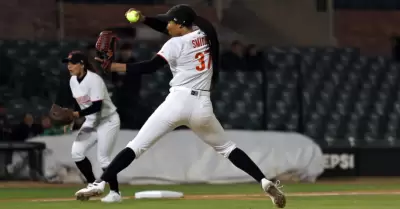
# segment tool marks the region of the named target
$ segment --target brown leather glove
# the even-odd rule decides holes
[[[65,125],[70,124],[74,121],[73,111],[74,112],[72,109],[64,108],[56,104],[53,104],[50,110],[50,114],[49,115],[52,120],[56,123],[61,125]]]
[[[117,47],[117,43],[119,39],[116,34],[111,31],[102,31],[99,35],[95,47],[97,51],[98,57],[102,60],[101,65],[102,68],[105,73],[109,73],[111,65],[115,58],[115,54]]]

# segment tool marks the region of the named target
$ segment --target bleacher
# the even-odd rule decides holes
[[[235,72],[222,72],[217,91],[213,92],[214,108],[215,113],[226,129],[275,130],[301,132],[311,137],[324,146],[379,146],[396,145],[400,136],[399,122],[400,116],[400,89],[399,65],[384,57],[362,57],[358,50],[353,48],[323,48],[269,47],[264,50],[265,59],[269,67],[256,72],[248,72],[244,69],[239,69]],[[28,110],[38,116],[46,114],[60,85],[68,85],[68,73],[64,65],[60,64],[60,59],[73,49],[86,50],[88,42],[58,42],[0,41],[1,52],[12,60],[12,72],[10,84],[0,85],[0,100],[6,105],[8,119],[14,123],[18,122],[19,116]],[[148,107],[147,111],[139,111],[145,119],[160,104],[168,93],[169,83],[171,75],[167,68],[152,75],[143,76],[140,107]],[[138,60],[149,58],[159,49],[160,43],[135,43],[134,50]],[[111,92],[114,85],[108,82]]]

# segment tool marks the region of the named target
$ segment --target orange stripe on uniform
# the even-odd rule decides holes
[[[169,63],[167,59],[162,55],[158,53],[156,54],[158,55],[164,59],[167,63]]]

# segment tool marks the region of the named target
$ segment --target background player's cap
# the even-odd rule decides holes
[[[84,62],[86,58],[85,54],[80,51],[74,51],[70,53],[69,53],[68,57],[63,59],[62,58],[62,63],[66,63],[71,62],[72,64],[76,64],[80,63],[84,64]]]
[[[188,26],[193,23],[197,16],[196,12],[189,6],[184,4],[181,4],[174,6],[165,14],[157,15],[157,18],[168,22],[171,21],[177,22],[175,23]]]

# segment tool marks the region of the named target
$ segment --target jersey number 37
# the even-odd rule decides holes
[[[196,59],[199,61],[199,65],[196,66],[196,70],[198,71],[202,71],[206,69],[206,68],[209,69],[211,68],[211,60],[212,60],[211,56],[209,52],[209,50],[205,50],[207,51],[201,52],[196,53],[195,58]],[[206,65],[205,61],[205,57],[206,55],[210,56],[208,57],[207,67]]]

